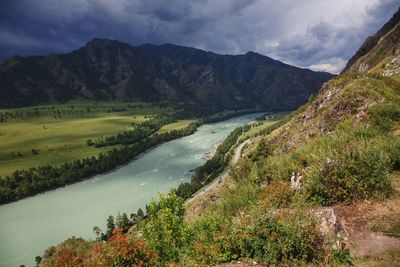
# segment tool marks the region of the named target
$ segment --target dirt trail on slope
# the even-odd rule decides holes
[[[340,219],[343,226],[349,234],[349,242],[352,253],[355,256],[364,256],[373,253],[394,249],[400,249],[400,238],[391,237],[379,232],[374,232],[373,228],[376,224],[375,218],[382,216],[392,215],[396,212],[399,213],[400,201],[398,200],[393,200],[383,203],[375,204],[367,202],[360,203],[354,206],[343,206],[335,207],[335,212]]]
[[[396,191],[393,197],[381,202],[374,202],[366,201],[349,206],[341,205],[334,207],[335,212],[340,219],[343,226],[349,233],[349,242],[353,255],[357,257],[395,249],[400,249],[400,236],[394,237],[389,236],[384,233],[380,232],[377,226],[387,225],[399,223],[398,219],[400,218],[400,173],[394,174],[393,185]]]

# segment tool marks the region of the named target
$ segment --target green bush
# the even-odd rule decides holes
[[[400,169],[400,140],[397,138],[392,138],[391,140],[387,142],[386,146],[386,150],[389,156],[391,169],[394,170],[399,171]]]
[[[348,249],[343,250],[335,249],[333,249],[331,255],[331,263],[335,266],[353,266],[353,259],[350,254],[350,250]]]
[[[379,139],[375,142],[358,142],[354,144],[350,144],[340,152],[337,158],[330,161],[326,161],[321,165],[317,171],[310,172],[307,176],[308,185],[307,190],[309,199],[323,205],[327,205],[340,202],[350,203],[354,200],[380,196],[389,196],[391,187],[388,175],[390,168],[390,160],[387,153],[386,154]]]
[[[188,257],[197,264],[211,265],[238,259],[240,255],[236,243],[236,237],[234,234],[234,226],[231,220],[226,217],[216,215],[212,216],[204,216],[190,225],[191,241],[188,245],[185,251],[187,259]]]
[[[259,194],[259,198],[262,200],[260,204],[264,207],[269,208],[275,208],[277,209],[282,208],[286,208],[290,206],[292,202],[294,197],[293,192],[288,183],[286,183],[279,181],[273,181],[266,189],[265,191]]]
[[[372,107],[370,112],[371,114],[371,119],[372,123],[378,127],[380,129],[385,132],[389,132],[392,129],[393,121],[399,121],[400,119],[400,107],[391,103],[387,103],[389,104],[382,104],[376,105]]]
[[[310,217],[303,215],[300,211],[292,212],[288,212],[283,210],[275,212],[268,210],[251,211],[247,214],[242,216],[238,220],[232,221],[223,216],[209,216],[203,217],[191,225],[192,241],[186,252],[187,257],[193,260],[198,264],[211,265],[234,260],[241,258],[249,258],[263,264],[290,263],[309,263],[315,261],[320,260],[325,253],[323,245],[323,240],[314,221]]]
[[[321,259],[324,254],[323,239],[319,233],[318,228],[313,219],[307,216],[303,215],[301,211],[292,212],[284,210],[280,210],[268,212],[268,210],[253,214],[252,221],[249,225],[244,225],[239,232],[243,232],[242,238],[238,240],[242,257],[250,258],[264,264],[289,263],[294,264],[309,263]]]
[[[148,219],[144,225],[143,230],[143,237],[148,242],[149,248],[156,252],[159,256],[162,262],[179,262],[179,252],[184,243],[185,231],[185,225],[183,219],[184,214],[183,199],[179,197],[171,190],[167,195],[159,194],[159,202],[153,200],[147,207],[147,213]]]

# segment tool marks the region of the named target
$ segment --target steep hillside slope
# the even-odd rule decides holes
[[[400,252],[399,226],[398,222],[400,203],[399,193],[400,147],[399,131],[400,125],[400,86],[398,71],[400,67],[400,48],[398,40],[400,22],[385,24],[385,34],[380,30],[373,38],[379,41],[350,65],[348,70],[324,84],[314,99],[277,124],[261,132],[244,152],[238,167],[231,171],[231,178],[225,180],[215,188],[191,201],[186,207],[186,217],[191,223],[202,224],[222,218],[231,218],[223,221],[225,229],[213,229],[213,234],[219,237],[207,240],[209,246],[221,243],[220,237],[239,239],[232,243],[241,248],[236,251],[232,248],[229,260],[236,260],[232,254],[240,254],[243,260],[249,259],[263,264],[294,265],[306,264],[347,266],[353,262],[352,256],[365,265],[371,260],[368,256],[394,266],[400,264],[398,257],[392,256]],[[223,262],[216,254],[209,253],[214,263]],[[318,230],[308,232],[309,227]],[[302,221],[301,225],[292,220]],[[393,17],[398,19],[399,12]],[[292,234],[298,238],[291,239]]]
[[[115,99],[175,103],[191,103],[223,108],[241,108],[258,106],[271,109],[293,109],[306,102],[309,96],[315,93],[322,83],[329,79],[332,75],[293,67],[252,52],[239,56],[221,55],[192,48],[167,44],[159,46],[147,45],[136,47],[115,40],[94,39],[78,50],[63,54],[52,54],[48,56],[14,57],[0,63],[0,107],[12,107],[54,102],[62,102],[78,97],[93,99]]]
[[[358,58],[354,57],[347,70],[323,85],[317,96],[307,104],[267,131],[272,133],[256,137],[238,168],[232,172],[232,179],[220,185],[220,189],[210,193],[197,202],[197,207],[189,206],[188,212],[192,216],[206,213],[212,216],[223,214],[233,216],[238,223],[232,223],[238,230],[247,216],[254,218],[265,216],[271,216],[282,223],[281,228],[290,227],[291,213],[302,214],[311,214],[319,225],[319,232],[325,241],[325,260],[329,259],[330,264],[349,265],[352,260],[349,255],[366,257],[356,260],[365,263],[371,261],[370,255],[394,266],[400,264],[399,259],[393,256],[400,251],[399,228],[398,220],[399,216],[400,200],[399,196],[400,142],[398,130],[400,126],[400,84],[399,80],[400,64],[400,24],[398,11],[390,22],[372,38],[378,42],[366,52],[357,52]],[[275,263],[271,257],[271,251],[261,249],[261,252],[252,251],[251,258],[264,263]],[[282,248],[273,251],[284,255],[284,262],[289,259],[295,262],[300,259],[293,255],[287,256],[286,247],[281,243]],[[247,227],[256,227],[260,220],[250,219],[247,223]],[[264,246],[274,245],[274,240],[264,240]],[[284,235],[280,230],[274,232],[279,240]]]
[[[398,48],[400,42],[399,37],[399,29],[398,24],[400,20],[400,13],[396,12],[390,20],[373,36],[368,37],[367,39],[356,53],[348,62],[342,73],[349,72],[366,72],[374,66],[379,62],[383,60],[383,58],[390,55],[394,51]]]
[[[387,24],[373,36],[368,38],[366,42],[349,62],[342,74],[323,85],[315,99],[303,108],[304,109],[291,119],[292,120],[274,134],[275,138],[287,142],[285,148],[295,147],[318,135],[330,133],[341,122],[348,119],[354,119],[355,125],[360,125],[368,119],[373,111],[383,105],[392,105],[392,101],[397,105],[400,82],[400,9]],[[370,47],[366,53],[365,48],[370,39],[376,40],[375,45]]]

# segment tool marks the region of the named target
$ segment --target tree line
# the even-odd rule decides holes
[[[104,138],[99,138],[93,142],[91,138],[87,140],[87,146],[95,146],[96,148],[109,146],[120,145],[129,145],[137,142],[157,132],[163,125],[171,123],[176,121],[175,119],[161,116],[156,116],[156,118],[139,123],[134,125],[134,129],[127,131],[122,132],[115,135],[108,136]]]

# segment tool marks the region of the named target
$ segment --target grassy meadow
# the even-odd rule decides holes
[[[249,138],[255,137],[257,136],[264,133],[262,132],[267,129],[274,124],[278,122],[282,119],[282,117],[288,114],[288,112],[278,112],[280,113],[275,113],[273,114],[267,119],[254,123],[250,129],[242,135],[244,136],[242,137]]]
[[[173,113],[173,109],[142,103],[105,102],[101,103],[96,102],[90,103],[84,102],[59,105],[39,106],[14,109],[0,110],[0,114],[7,114],[7,122],[0,122],[0,176],[4,176],[15,171],[43,165],[57,165],[77,159],[93,156],[113,148],[113,147],[96,148],[92,146],[87,146],[86,141],[103,136],[113,135],[130,129],[133,124],[141,122],[152,115]],[[165,132],[175,129],[180,129],[189,124],[191,120],[182,120],[162,127],[161,132]]]
[[[196,120],[179,120],[179,121],[164,125],[160,129],[157,133],[163,133],[168,132],[174,130],[178,130],[182,129],[186,127],[191,123],[195,121]]]

